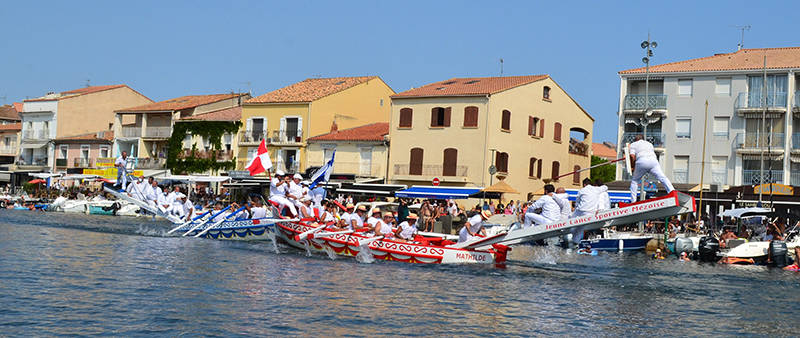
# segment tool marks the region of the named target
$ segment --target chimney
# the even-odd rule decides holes
[[[338,126],[335,120],[332,123],[330,130],[331,134],[332,133],[338,132]]]

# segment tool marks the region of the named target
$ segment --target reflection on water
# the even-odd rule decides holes
[[[332,260],[322,253],[306,257],[305,252],[281,246],[278,254],[272,242],[242,243],[164,236],[170,225],[148,219],[41,213],[0,210],[0,300],[0,331],[4,335],[106,334],[119,336],[142,335],[338,335],[584,335],[728,335],[732,334],[795,335],[797,331],[799,274],[760,267],[734,267],[673,260],[651,261],[643,254],[602,253],[598,256],[584,256],[557,249],[527,246],[514,247],[506,270],[483,266],[432,266],[378,261],[373,264],[358,264],[353,258]]]

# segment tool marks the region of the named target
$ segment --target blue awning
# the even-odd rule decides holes
[[[622,202],[627,203],[631,203],[631,198],[630,191],[609,190],[608,192],[610,201],[612,203],[617,203]],[[566,189],[570,201],[575,201],[578,193],[578,189]]]
[[[396,197],[413,198],[444,199],[466,199],[471,195],[481,191],[482,188],[478,187],[450,187],[428,186],[413,186],[407,189],[394,192]]]

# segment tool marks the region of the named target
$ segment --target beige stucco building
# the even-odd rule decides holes
[[[430,84],[392,96],[392,114],[390,129],[389,182],[410,185],[430,185],[434,178],[439,178],[441,185],[486,187],[502,178],[521,194],[506,194],[505,199],[527,199],[544,187],[543,179],[589,166],[593,118],[548,75],[479,78],[456,78]],[[588,171],[560,179],[555,185],[569,188],[578,187],[580,179],[588,177]],[[490,175],[488,169],[492,164],[496,169],[496,175]]]
[[[97,159],[106,159],[110,164],[111,148],[113,134],[110,130],[58,138],[54,140],[56,151],[54,165],[51,172],[58,173],[82,173],[84,169],[88,169],[100,166]]]
[[[54,167],[54,139],[94,132],[101,130],[108,130],[114,121],[114,110],[125,107],[149,103],[153,101],[126,85],[108,85],[87,87],[58,93],[50,93],[42,97],[23,101],[23,109],[20,115],[22,122],[22,138],[20,144],[20,155],[16,165],[18,170],[36,171],[49,170]]]
[[[308,79],[248,100],[243,106],[242,115],[242,122],[245,127],[240,133],[237,169],[242,170],[256,154],[259,145],[265,138],[275,168],[290,172],[303,172],[309,165],[306,149],[308,145],[307,140],[309,135],[319,135],[330,131],[331,125],[335,122],[341,130],[376,122],[385,122],[389,120],[390,110],[390,96],[395,92],[377,76],[364,76],[362,77],[345,77]]]
[[[352,176],[356,182],[383,183],[386,175],[388,156],[388,142],[389,122],[379,122],[353,128],[340,130],[335,125],[329,133],[308,138],[307,154],[309,167],[320,167],[329,161],[335,152],[334,167],[333,174]]]

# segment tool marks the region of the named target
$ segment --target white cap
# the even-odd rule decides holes
[[[282,169],[277,169],[279,170],[276,170],[276,175],[279,176],[283,176],[285,175],[284,171],[280,170]]]
[[[311,201],[311,199],[307,196],[305,196],[301,198],[300,201],[303,202]]]
[[[306,180],[299,182],[303,185],[310,185],[310,182]]]
[[[297,179],[302,180],[303,178],[299,173],[295,173],[293,177],[295,179]]]

